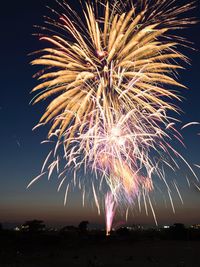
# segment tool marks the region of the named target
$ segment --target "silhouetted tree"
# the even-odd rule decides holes
[[[185,230],[185,225],[181,223],[175,223],[172,227],[177,230]]]
[[[30,232],[37,232],[44,231],[46,227],[42,220],[32,220],[30,221],[26,221],[22,226],[22,230]]]
[[[174,225],[170,227],[170,231],[172,235],[173,238],[176,239],[181,240],[186,238],[187,236],[187,230],[184,225],[185,224],[179,223],[175,223]]]
[[[126,227],[122,227],[120,228],[115,232],[120,236],[128,236],[130,233],[129,229],[126,228]]]
[[[80,222],[80,223],[78,227],[80,232],[83,233],[87,233],[88,227],[89,222],[87,221],[84,221]]]

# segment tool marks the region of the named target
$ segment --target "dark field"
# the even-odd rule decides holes
[[[168,236],[160,234],[151,231],[143,233],[125,233],[118,234],[114,233],[109,237],[105,237],[104,232],[91,232],[83,235],[79,233],[65,233],[55,232],[33,233],[26,233],[10,231],[2,231],[0,234],[0,267],[56,267],[81,266],[85,267],[110,266],[127,266],[142,267],[146,266],[173,267],[200,267],[200,240],[186,236]]]

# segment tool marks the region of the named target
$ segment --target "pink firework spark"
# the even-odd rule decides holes
[[[106,235],[109,236],[112,228],[112,224],[116,209],[116,204],[113,194],[110,192],[109,191],[106,195],[105,200],[105,209],[106,225]]]

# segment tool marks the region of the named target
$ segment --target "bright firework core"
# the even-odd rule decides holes
[[[194,21],[179,15],[193,8],[193,3],[177,6],[174,0],[152,0],[124,1],[112,0],[104,1],[96,0],[94,5],[89,1],[83,1],[84,13],[82,19],[64,0],[59,3],[65,12],[59,13],[53,10],[53,15],[58,14],[57,21],[46,17],[46,24],[53,27],[49,32],[39,35],[41,40],[47,42],[47,48],[38,51],[39,57],[32,61],[32,65],[41,65],[45,68],[36,74],[41,83],[32,90],[39,92],[34,99],[34,104],[50,97],[51,101],[41,119],[39,125],[52,123],[48,138],[58,138],[54,150],[49,153],[43,165],[41,174],[32,181],[29,186],[47,172],[49,178],[55,168],[59,174],[60,183],[57,191],[67,182],[64,203],[66,203],[68,193],[72,187],[77,186],[83,191],[83,205],[84,205],[86,186],[85,180],[76,175],[81,168],[95,174],[96,182],[92,180],[89,188],[92,193],[99,213],[101,208],[99,198],[105,197],[105,202],[107,234],[110,232],[116,205],[124,204],[129,207],[137,202],[140,211],[142,199],[147,214],[150,206],[155,222],[157,223],[154,210],[150,196],[154,188],[154,177],[158,177],[166,187],[173,210],[174,210],[170,187],[165,176],[165,167],[169,168],[174,171],[179,168],[178,159],[183,161],[187,165],[194,176],[196,176],[193,170],[187,162],[173,146],[170,142],[175,139],[183,143],[181,134],[175,128],[176,119],[168,116],[168,112],[179,112],[178,108],[172,103],[171,99],[181,100],[172,86],[185,88],[176,78],[177,70],[182,68],[180,61],[188,62],[188,58],[178,51],[177,47],[183,43],[183,39],[173,35],[173,31],[186,26]],[[59,162],[62,157],[67,161],[64,168],[60,173]],[[66,173],[69,169],[73,169],[73,179],[67,179]],[[52,156],[54,160],[45,171],[46,166]],[[174,182],[174,186],[182,200],[178,187]],[[64,149],[64,155],[59,153],[60,146]],[[101,189],[106,187],[105,192]]]
[[[111,135],[110,133],[111,137],[110,135],[111,142],[115,142],[117,145],[121,146],[125,145],[125,141],[126,141],[125,137],[123,136],[120,128],[114,127],[111,129]]]

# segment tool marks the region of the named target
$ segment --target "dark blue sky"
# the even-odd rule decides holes
[[[1,129],[0,134],[0,221],[5,222],[18,222],[35,218],[44,220],[50,223],[77,223],[83,219],[87,219],[93,222],[103,222],[103,215],[98,218],[96,208],[89,206],[85,208],[82,207],[80,193],[76,191],[70,195],[69,201],[67,206],[63,208],[63,191],[59,195],[56,191],[57,185],[56,176],[49,181],[45,177],[39,182],[33,186],[30,190],[26,190],[26,186],[31,179],[39,173],[43,160],[48,152],[49,148],[39,143],[46,137],[48,127],[32,133],[32,129],[40,117],[45,108],[45,104],[41,104],[34,106],[30,106],[31,95],[29,93],[37,82],[31,77],[36,70],[28,64],[31,59],[27,54],[42,47],[36,37],[32,36],[34,24],[42,24],[42,16],[49,12],[44,5],[49,5],[53,7],[57,6],[53,0],[39,0],[31,1],[19,0],[17,1],[3,1],[1,4],[1,44],[0,42],[1,50],[1,81],[0,114]],[[182,90],[182,95],[186,98],[180,105],[184,112],[180,117],[183,123],[194,121],[200,121],[200,87],[199,89],[200,66],[200,23],[187,30],[184,30],[180,33],[194,43],[193,47],[198,51],[187,50],[186,53],[191,59],[191,65],[187,66],[187,70],[181,71],[179,79],[191,90]],[[164,204],[159,204],[159,196],[156,192],[155,197],[157,205],[156,210],[159,223],[172,223],[176,221],[182,221],[186,223],[195,223],[200,222],[200,192],[193,187],[188,190],[184,176],[183,169],[176,176],[183,193],[184,203],[183,207],[175,195],[176,213],[174,216],[169,206],[166,210]],[[181,150],[191,163],[200,164],[200,134],[200,126],[194,126],[183,130],[187,150]],[[147,223],[152,224],[153,220],[151,214],[148,218],[142,213],[135,212],[130,216],[129,223]],[[200,7],[198,6],[196,10],[190,14],[200,18]],[[198,175],[200,170],[196,169]],[[123,220],[123,217],[119,218],[119,220]]]

